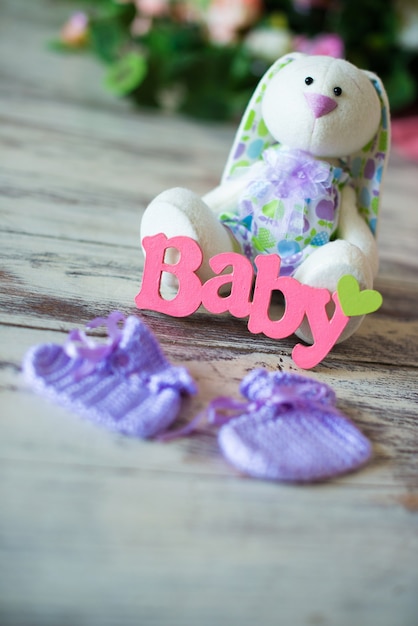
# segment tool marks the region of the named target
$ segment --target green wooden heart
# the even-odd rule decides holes
[[[380,308],[383,300],[381,295],[378,291],[369,289],[361,291],[360,290],[358,281],[351,275],[344,275],[338,282],[337,289],[338,297],[341,308],[346,316],[350,317],[363,315],[371,313]]]

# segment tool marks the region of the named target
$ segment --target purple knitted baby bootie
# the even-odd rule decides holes
[[[235,413],[219,430],[218,439],[221,450],[230,463],[245,473],[258,478],[295,482],[312,482],[322,480],[354,470],[365,463],[371,455],[371,445],[368,439],[355,427],[353,423],[335,408],[336,397],[332,389],[326,385],[298,375],[285,373],[269,373],[263,370],[254,370],[241,382],[240,391],[250,402],[233,406],[226,401],[222,408],[222,401],[215,409],[234,409]],[[219,417],[214,422],[220,423]]]
[[[89,329],[104,325],[108,328],[108,337],[107,343],[98,343],[77,329],[71,332],[66,343],[62,346],[50,343],[32,347],[25,356],[23,363],[23,373],[34,390],[86,418],[113,431],[142,438],[150,438],[165,430],[177,418],[183,394],[193,394],[197,391],[195,383],[185,368],[172,366],[165,358],[157,341],[145,324],[135,316],[126,317],[116,310],[106,318],[97,318],[87,325]],[[119,322],[124,322],[123,329],[119,329]]]

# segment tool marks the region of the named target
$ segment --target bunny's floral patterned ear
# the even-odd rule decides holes
[[[378,76],[371,72],[363,71],[369,78],[377,93],[381,107],[381,115],[380,124],[376,134],[360,151],[344,159],[347,168],[355,188],[357,197],[357,205],[372,231],[376,236],[379,211],[381,202],[381,194],[382,184],[389,159],[391,134],[390,123],[390,114],[388,98],[382,82]]]
[[[221,184],[230,179],[238,168],[245,168],[250,166],[260,158],[263,151],[270,146],[277,143],[268,130],[263,120],[261,111],[263,96],[266,89],[272,78],[283,68],[293,61],[305,55],[301,53],[296,52],[285,55],[277,60],[262,77],[251,98],[242,118],[231,149],[223,174]]]

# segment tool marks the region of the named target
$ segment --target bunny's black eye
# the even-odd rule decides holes
[[[338,86],[334,87],[333,91],[336,97],[337,95],[337,97],[341,96],[342,92],[342,88]]]
[[[314,81],[315,80],[311,77],[309,76],[305,78],[305,84],[307,85],[311,85]]]

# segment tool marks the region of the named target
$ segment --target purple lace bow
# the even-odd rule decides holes
[[[263,154],[263,161],[259,166],[263,178],[270,182],[272,192],[275,197],[287,198],[293,196],[306,199],[322,196],[332,183],[332,166],[326,162],[317,160],[308,153],[301,150],[292,150],[274,146],[265,150]]]
[[[114,311],[106,318],[98,317],[86,324],[86,328],[93,329],[103,326],[107,327],[108,340],[104,343],[99,343],[94,338],[87,336],[85,332],[78,329],[71,330],[63,349],[67,356],[80,362],[80,366],[74,371],[74,378],[79,379],[93,372],[99,364],[104,362],[118,347],[122,338],[122,332],[118,325],[118,323],[127,321],[125,315],[118,311]]]

